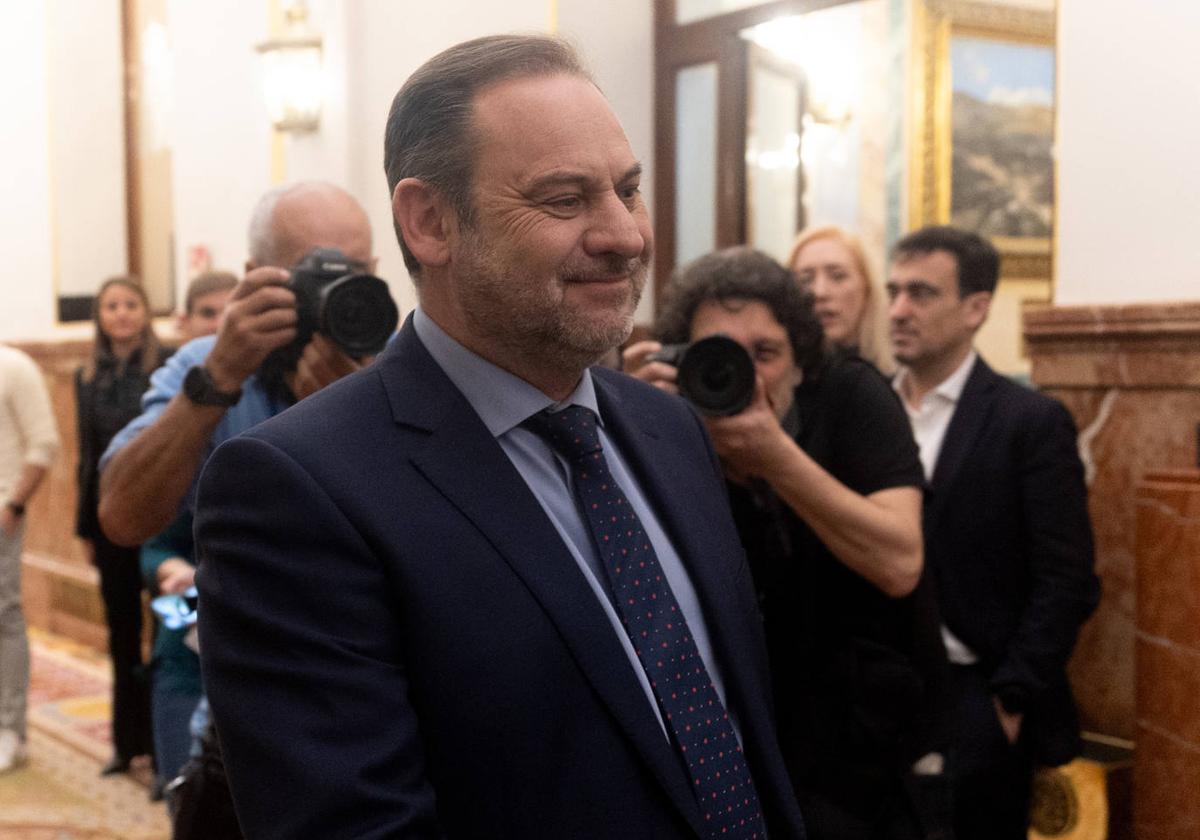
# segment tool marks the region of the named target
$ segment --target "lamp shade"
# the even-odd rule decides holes
[[[322,43],[319,36],[288,36],[263,42],[257,48],[261,58],[262,88],[268,113],[274,127],[281,131],[301,132],[316,130],[319,126],[324,80],[322,68]]]

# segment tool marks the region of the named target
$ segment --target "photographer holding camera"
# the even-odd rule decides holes
[[[903,409],[883,376],[858,357],[824,354],[822,333],[810,300],[787,270],[763,253],[734,247],[699,258],[676,274],[659,314],[655,335],[665,343],[643,342],[626,349],[624,366],[637,377],[689,398],[702,413],[727,475],[735,519],[748,555],[765,622],[781,744],[811,838],[916,838],[922,836],[903,782],[908,768],[922,753],[920,713],[941,666],[936,615],[923,585],[920,516],[923,473]]]
[[[164,529],[175,518],[206,458],[219,443],[264,420],[370,362],[372,354],[349,354],[312,320],[316,317],[304,306],[305,290],[325,283],[322,273],[307,260],[317,248],[330,249],[324,256],[342,258],[347,272],[372,272],[375,263],[369,221],[361,205],[344,190],[323,182],[303,182],[271,190],[259,200],[250,222],[247,273],[235,289],[216,336],[197,339],[185,345],[152,377],[150,389],[143,398],[143,413],[117,434],[102,458],[99,515],[102,528],[116,544],[137,545]],[[302,263],[312,276],[303,285],[290,269]],[[284,355],[287,364],[263,365]]]

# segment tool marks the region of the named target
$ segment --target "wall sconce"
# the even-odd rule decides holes
[[[308,11],[305,3],[299,0],[286,5],[283,12],[285,21],[283,34],[257,45],[256,49],[261,57],[263,95],[272,124],[276,130],[288,132],[314,132],[319,126],[324,80],[322,69],[322,40],[319,34],[312,32],[308,25]]]

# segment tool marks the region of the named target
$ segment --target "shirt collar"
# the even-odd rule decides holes
[[[977,352],[972,348],[958,368],[927,395],[926,400],[931,396],[936,395],[953,404],[958,402],[974,364],[978,357]],[[909,375],[907,368],[902,368],[893,381],[893,388],[903,399],[906,379]],[[902,399],[906,406],[908,401]]]
[[[443,330],[418,306],[413,315],[413,325],[418,337],[434,359],[471,405],[494,437],[502,436],[534,414],[545,409],[559,410],[573,404],[588,408],[600,416],[590,371],[585,370],[575,391],[565,400],[556,402],[531,384],[481,357],[465,347]]]

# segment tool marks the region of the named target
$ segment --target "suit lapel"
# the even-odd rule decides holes
[[[931,483],[935,514],[940,508],[946,494],[968,454],[974,446],[991,413],[997,376],[981,358],[978,358],[965,384],[946,432]]]
[[[519,473],[462,394],[449,381],[407,323],[392,348],[382,359],[381,373],[396,421],[429,431],[428,443],[412,457],[414,465],[441,494],[486,537],[514,573],[518,576],[558,630],[582,672],[692,826],[702,834],[702,819],[681,763],[663,733],[610,621],[561,538]]]

